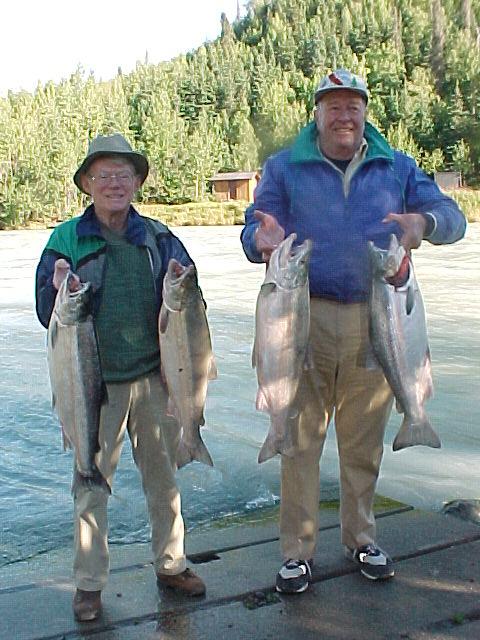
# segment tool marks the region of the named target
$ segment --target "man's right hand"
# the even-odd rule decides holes
[[[59,259],[55,261],[54,270],[53,281],[53,285],[58,291],[67,274],[71,269],[69,263],[64,259]],[[81,284],[80,278],[74,273],[70,283],[69,290],[73,292],[79,289]]]
[[[256,248],[262,255],[263,260],[268,263],[271,255],[275,248],[282,242],[285,237],[285,231],[280,225],[274,216],[257,210],[254,213],[256,219],[260,221],[260,223],[255,234]]]

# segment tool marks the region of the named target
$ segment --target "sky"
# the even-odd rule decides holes
[[[194,49],[207,40],[214,40],[220,33],[220,16],[223,11],[232,23],[237,15],[237,0],[81,0],[75,3],[70,0],[7,0],[1,8],[2,32],[0,39],[0,95],[5,96],[8,90],[34,90],[38,83],[55,82],[68,77],[80,67],[87,76],[92,70],[97,80],[108,80],[115,76],[119,67],[126,73],[134,69],[137,61],[144,61],[148,52],[148,62],[157,63]],[[244,11],[244,0],[239,0],[241,16]]]

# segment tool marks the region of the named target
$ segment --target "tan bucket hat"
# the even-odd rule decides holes
[[[144,155],[134,151],[128,142],[121,134],[118,133],[107,136],[99,135],[90,142],[87,154],[82,163],[74,175],[73,180],[75,184],[83,193],[87,193],[83,188],[81,182],[81,178],[88,170],[93,161],[102,156],[118,156],[123,157],[131,161],[135,167],[136,173],[141,177],[141,185],[145,180],[149,171],[148,161]]]

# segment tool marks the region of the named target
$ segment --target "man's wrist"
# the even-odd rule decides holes
[[[423,239],[427,239],[431,237],[435,231],[437,226],[437,223],[434,215],[428,212],[423,212],[420,214],[424,219],[426,223],[425,230],[423,235]]]

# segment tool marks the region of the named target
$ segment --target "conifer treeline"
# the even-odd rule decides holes
[[[62,83],[41,85],[32,93],[11,93],[0,102],[0,222],[20,224],[39,219],[57,219],[77,212],[85,204],[72,182],[73,173],[84,154],[89,140],[98,133],[122,132],[150,158],[151,172],[140,196],[143,202],[177,203],[206,197],[209,177],[217,171],[257,169],[268,154],[286,143],[312,115],[312,92],[322,74],[341,65],[366,75],[371,92],[368,115],[393,144],[413,155],[427,172],[449,168],[461,170],[472,185],[480,167],[480,0],[249,0],[245,17],[231,24],[222,16],[220,37],[194,51],[163,64],[139,63],[133,73],[121,74],[110,82],[98,82],[78,71]]]

